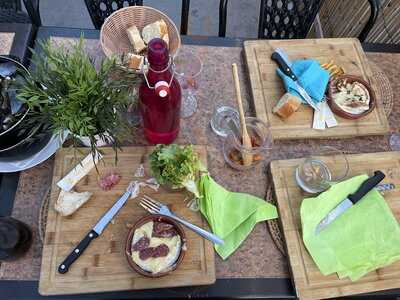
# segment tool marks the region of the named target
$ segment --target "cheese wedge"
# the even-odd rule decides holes
[[[80,193],[76,192],[69,192],[61,190],[58,198],[55,204],[54,209],[58,212],[63,216],[68,216],[72,214],[77,210],[85,203],[87,202],[92,195],[92,193],[90,192],[84,192]]]
[[[102,159],[102,155],[98,152],[97,151],[95,155],[94,156],[94,160],[91,153],[87,156],[67,174],[64,178],[57,182],[57,184],[62,190],[67,191],[71,191],[74,186],[85,176],[86,176],[100,159]]]

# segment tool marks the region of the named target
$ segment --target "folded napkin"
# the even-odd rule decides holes
[[[208,222],[213,232],[225,241],[225,245],[215,245],[216,251],[224,260],[235,251],[253,229],[256,223],[270,219],[278,218],[277,210],[275,206],[270,204],[264,200],[248,194],[231,192],[227,190],[218,184],[208,175],[203,175],[200,180],[199,185],[200,194],[202,195],[200,202],[200,210]]]
[[[368,272],[390,264],[400,259],[400,227],[383,197],[377,190],[373,189],[362,199],[340,216],[317,235],[315,233],[316,226],[340,201],[356,191],[363,181],[367,179],[368,175],[361,175],[334,185],[327,191],[314,198],[304,199],[301,205],[300,211],[304,244],[322,273],[328,275],[337,272],[339,278],[349,277],[353,281],[357,280]]]
[[[321,102],[324,96],[327,86],[329,79],[329,72],[322,68],[319,63],[315,60],[297,60],[292,62],[291,68],[297,77],[300,84],[307,92],[312,99],[316,103]],[[298,97],[303,100],[303,103],[306,103],[297,90],[293,80],[287,76],[278,68],[277,71],[278,75],[282,78],[286,91]]]

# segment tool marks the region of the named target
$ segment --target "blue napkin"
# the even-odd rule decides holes
[[[329,79],[329,72],[322,68],[319,63],[315,60],[297,60],[292,62],[291,68],[297,77],[301,86],[304,88],[315,103],[322,102],[326,89]],[[293,80],[287,76],[278,68],[277,71],[278,75],[282,78],[286,91],[295,96],[299,98],[305,103],[306,103],[299,93],[296,91],[296,87]]]

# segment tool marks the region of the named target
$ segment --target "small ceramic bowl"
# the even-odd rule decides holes
[[[353,119],[353,120],[361,118],[369,114],[375,109],[376,105],[376,97],[374,92],[369,83],[363,79],[359,77],[351,75],[341,75],[333,80],[331,79],[328,86],[328,104],[333,112],[340,117],[348,119]],[[336,81],[346,79],[348,83],[358,82],[364,86],[368,91],[370,96],[370,100],[369,109],[360,114],[352,114],[345,111],[340,108],[333,99],[333,95],[337,90],[336,85]]]
[[[186,237],[183,229],[177,222],[170,218],[165,216],[154,214],[156,215],[148,215],[143,217],[138,220],[130,230],[127,237],[125,247],[125,252],[128,263],[131,268],[138,273],[144,276],[154,278],[162,277],[167,275],[176,269],[181,263],[184,257],[186,250]],[[135,230],[150,221],[152,221],[168,223],[174,226],[181,239],[181,246],[180,253],[175,263],[164,271],[156,273],[152,273],[144,270],[133,261],[132,256],[132,242]]]

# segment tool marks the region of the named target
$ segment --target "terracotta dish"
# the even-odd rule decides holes
[[[156,215],[149,215],[145,216],[138,220],[130,230],[127,237],[125,247],[125,252],[127,260],[131,268],[138,273],[144,276],[154,278],[162,277],[167,275],[176,269],[181,263],[184,257],[186,250],[186,237],[183,229],[177,222],[170,218],[165,216],[154,214]],[[175,263],[164,271],[156,273],[152,273],[148,271],[144,270],[137,264],[133,261],[132,256],[132,242],[136,229],[147,223],[152,221],[155,222],[161,222],[171,224],[177,232],[181,239],[181,243],[180,252],[178,257]]]
[[[374,92],[369,83],[363,79],[359,77],[351,75],[342,75],[330,80],[328,87],[328,104],[333,112],[337,115],[344,118],[349,119],[358,119],[363,117],[367,115],[373,111],[376,106],[376,97]],[[368,91],[370,99],[369,105],[369,109],[359,114],[353,114],[343,110],[333,99],[333,94],[339,91],[337,90],[336,84],[338,80],[342,80],[346,79],[347,83],[352,83],[357,82],[364,86]]]

